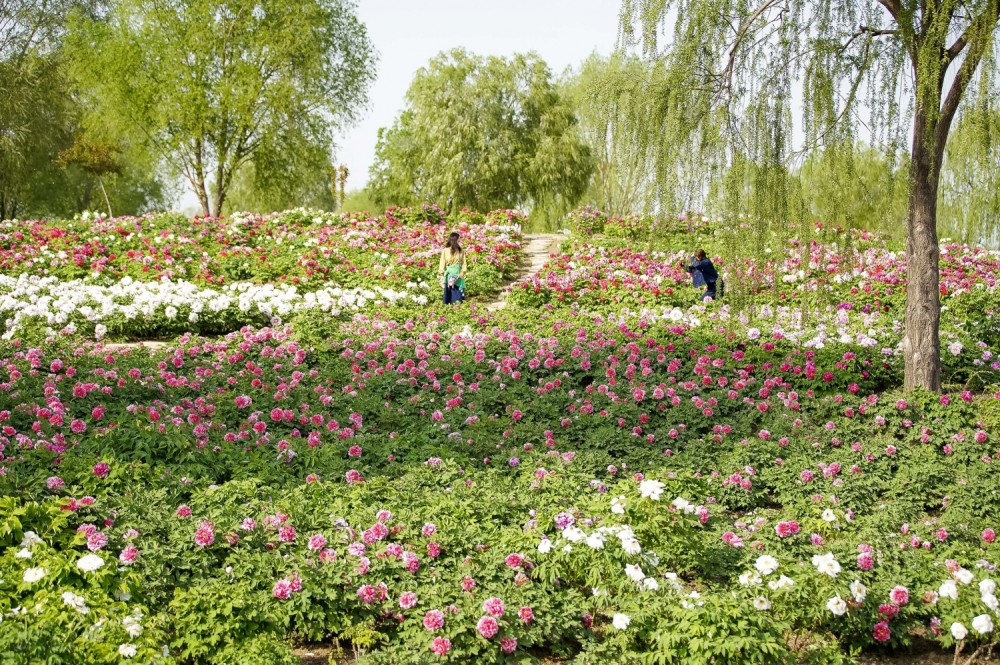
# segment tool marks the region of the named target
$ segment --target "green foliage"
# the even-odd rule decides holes
[[[174,0],[164,3],[141,0],[115,0],[100,21],[76,16],[67,41],[72,53],[72,70],[89,110],[88,126],[104,125],[121,135],[140,135],[176,173],[191,183],[205,214],[220,215],[227,195],[242,166],[253,163],[253,170],[242,174],[265,192],[275,193],[291,174],[314,173],[334,129],[357,118],[374,74],[374,58],[370,42],[350,0],[310,0],[302,3],[285,0]]]
[[[949,143],[942,172],[941,191],[938,212],[941,235],[959,242],[996,247],[1000,246],[1000,174],[1000,111],[975,109],[959,120]]]
[[[535,54],[482,58],[457,49],[434,57],[428,66],[419,70],[407,93],[407,106],[390,129],[381,129],[368,189],[373,200],[382,205],[438,204],[452,213],[464,207],[480,210],[529,207],[539,223],[558,218],[582,196],[593,168],[589,148],[579,139],[574,111],[554,86],[549,68]]]
[[[800,184],[803,210],[811,219],[846,228],[862,228],[898,236],[906,221],[908,197],[908,165],[863,145],[834,146],[812,152],[795,174]]]
[[[580,121],[580,134],[589,146],[595,161],[594,172],[583,200],[613,215],[626,215],[633,212],[651,212],[657,196],[657,186],[655,157],[662,137],[664,113],[661,107],[667,97],[667,84],[663,63],[643,61],[638,57],[617,53],[609,57],[590,55],[563,85]]]

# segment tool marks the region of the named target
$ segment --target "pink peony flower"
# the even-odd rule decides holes
[[[290,582],[286,579],[281,579],[276,582],[272,590],[273,597],[283,600],[287,600],[290,596],[292,591]]]
[[[432,558],[436,558],[441,555],[442,550],[441,546],[437,543],[432,542],[427,544],[427,553],[428,557]]]
[[[191,508],[187,505],[182,505],[177,508],[176,513],[177,516],[183,518],[189,518],[192,514]]]
[[[405,592],[400,596],[399,603],[401,608],[406,609],[410,609],[414,607],[418,603],[418,598],[416,594],[412,592]]]
[[[431,610],[425,613],[423,620],[423,625],[427,631],[433,631],[441,629],[444,625],[444,614],[440,610]]]
[[[519,610],[518,614],[520,619],[526,624],[530,624],[534,619],[534,614],[532,608],[528,606],[522,606]]]
[[[135,546],[129,545],[122,550],[119,556],[119,561],[125,565],[129,565],[135,562],[138,556],[139,551]]]
[[[378,596],[378,592],[374,586],[366,584],[358,588],[357,592],[357,596],[363,603],[370,604],[375,602]]]
[[[512,553],[507,556],[505,560],[505,564],[510,568],[515,569],[520,568],[524,560],[523,554],[516,553]]]
[[[436,524],[431,523],[425,523],[421,530],[422,535],[429,538],[437,532]]]
[[[103,462],[96,464],[93,468],[93,472],[97,477],[102,479],[106,478],[110,471],[109,465]]]
[[[981,537],[984,542],[989,543],[993,543],[996,539],[996,534],[993,528],[986,528],[981,533]]]
[[[896,586],[890,591],[889,596],[890,600],[895,604],[899,606],[904,606],[908,604],[909,600],[909,593],[907,588],[903,586]]]
[[[314,551],[321,550],[325,547],[327,543],[327,539],[321,534],[315,534],[309,538],[308,543],[308,549]]]
[[[96,530],[87,535],[87,546],[90,551],[95,552],[102,550],[107,545],[108,541],[107,535],[102,532]]]
[[[490,639],[496,635],[499,629],[499,625],[495,618],[491,616],[483,616],[478,620],[476,628],[479,634],[486,639]]]
[[[431,650],[436,656],[443,657],[450,651],[452,645],[449,639],[442,637],[437,637],[432,641]]]
[[[484,612],[495,617],[501,617],[505,611],[505,606],[503,600],[497,597],[491,597],[484,601],[482,606]]]
[[[280,527],[278,531],[279,540],[283,542],[291,542],[295,540],[296,535],[295,528],[287,524]]]
[[[461,586],[464,592],[471,592],[476,587],[476,583],[474,579],[470,577],[466,576],[461,582]]]
[[[876,641],[885,643],[891,639],[891,630],[888,621],[884,620],[875,624],[873,631],[873,636]]]
[[[516,650],[517,646],[517,642],[516,638],[509,637],[505,637],[500,640],[501,651],[505,654],[511,654]]]
[[[874,563],[874,559],[871,553],[867,552],[863,552],[857,556],[857,565],[860,570],[868,571],[873,569]]]
[[[197,546],[202,547],[206,547],[210,545],[214,542],[215,536],[214,532],[211,528],[201,527],[195,532],[194,541]]]

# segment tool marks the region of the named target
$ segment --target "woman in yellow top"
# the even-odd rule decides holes
[[[453,304],[464,300],[465,284],[465,278],[467,271],[467,264],[466,255],[459,244],[460,234],[453,232],[449,236],[446,246],[442,249],[438,272],[441,284],[444,290],[443,299],[444,304]]]

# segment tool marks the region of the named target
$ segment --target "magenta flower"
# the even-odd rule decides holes
[[[431,610],[425,613],[423,620],[423,625],[427,631],[434,631],[438,630],[444,626],[444,614],[440,610]]]
[[[109,465],[103,462],[100,462],[93,467],[93,472],[97,477],[102,479],[106,478],[110,471]]]
[[[907,588],[903,586],[896,586],[890,591],[889,596],[890,600],[895,604],[899,606],[904,606],[908,604],[909,600],[909,592]]]
[[[876,641],[885,643],[891,639],[891,630],[888,621],[884,620],[875,624],[873,631],[873,636]]]
[[[307,546],[309,550],[321,550],[325,547],[327,543],[327,539],[321,534],[315,534],[309,538]]]
[[[122,564],[129,565],[135,562],[138,556],[139,552],[135,546],[129,545],[122,550],[119,556],[119,560]]]
[[[366,584],[358,588],[357,592],[357,596],[363,603],[368,604],[374,603],[378,596],[378,592],[374,586]]]
[[[499,625],[495,618],[491,616],[483,616],[478,620],[476,628],[479,634],[486,639],[490,639],[496,635],[499,630]]]
[[[451,650],[452,645],[449,639],[442,637],[437,637],[432,641],[431,650],[436,656],[443,657]]]
[[[524,624],[530,624],[534,620],[534,616],[533,609],[528,606],[522,606],[518,612],[519,617]]]
[[[87,539],[87,546],[90,551],[95,552],[102,550],[107,545],[108,541],[107,535],[102,532],[96,530],[88,534]]]
[[[516,650],[517,646],[517,642],[516,638],[510,637],[505,637],[500,640],[501,651],[505,654],[511,654]]]
[[[195,532],[194,541],[197,546],[202,547],[206,547],[210,545],[214,542],[215,536],[214,532],[211,528],[201,527]]]
[[[993,543],[996,539],[996,534],[993,528],[986,528],[981,533],[981,537],[984,542],[989,543]]]
[[[874,567],[874,558],[870,552],[863,552],[857,556],[857,565],[860,570],[869,571]]]
[[[418,603],[418,598],[416,594],[412,592],[405,592],[400,596],[399,603],[401,608],[406,609],[410,609],[414,607]]]
[[[176,513],[177,516],[183,518],[187,518],[192,515],[192,511],[190,507],[186,505],[182,505],[177,508]]]
[[[486,600],[485,600],[482,606],[484,612],[495,617],[501,617],[505,611],[505,606],[503,600],[497,597],[492,597]]]

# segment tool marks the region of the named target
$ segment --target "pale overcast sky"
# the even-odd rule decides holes
[[[380,56],[377,79],[370,92],[371,108],[361,123],[338,140],[336,163],[346,163],[351,172],[347,189],[360,188],[366,184],[379,128],[390,126],[403,105],[405,93],[417,70],[439,52],[459,47],[478,54],[507,56],[518,52],[537,51],[557,76],[567,67],[577,65],[591,53],[609,54],[614,48],[618,32],[619,0],[359,0],[359,13]]]

